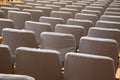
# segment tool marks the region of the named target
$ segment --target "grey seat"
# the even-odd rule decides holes
[[[63,24],[64,23],[64,19],[60,18],[52,17],[50,17],[43,16],[39,18],[40,23],[41,22],[48,23],[52,25],[52,31],[55,31],[55,28],[56,24]]]
[[[119,49],[117,41],[113,39],[100,38],[92,37],[83,37],[80,39],[79,50],[82,54],[83,53],[90,54],[99,55],[111,57],[114,61],[115,66],[115,70],[116,72],[118,65],[117,67],[118,61],[118,51]]]
[[[71,53],[67,53],[65,61],[64,74],[64,80],[115,80],[114,72],[114,68],[113,64],[114,66],[113,60],[112,58],[103,56],[93,55],[81,53],[69,52]]]
[[[85,20],[75,19],[69,19],[67,22],[67,24],[72,25],[76,25],[83,26],[85,31],[84,32],[85,35],[89,34],[88,33],[89,28],[92,27],[93,27],[93,22],[89,20]]]
[[[60,52],[60,61],[62,66],[63,66],[64,58],[66,53],[68,52],[75,51],[76,50],[76,46],[75,37],[71,34],[62,33],[50,32],[42,32],[40,36],[41,40],[41,42],[40,47],[44,49],[52,49],[56,50]]]
[[[15,53],[16,48],[23,46],[28,47],[38,48],[37,47],[37,42],[36,41],[34,32],[26,30],[21,30],[8,28],[4,28],[2,32],[3,32],[2,37],[3,35],[3,44],[5,44],[9,46],[10,48],[11,56],[14,61]]]
[[[7,28],[14,28],[14,22],[10,19],[4,19],[0,18],[0,36],[2,36],[2,29]]]
[[[49,31],[48,32],[50,31],[51,33],[52,29],[52,25],[48,23],[41,22],[27,21],[25,23],[25,28],[26,30],[30,30],[34,32],[35,34],[35,35],[38,45],[40,44],[40,34],[45,31]]]
[[[74,36],[76,40],[76,46],[78,50],[79,45],[79,41],[82,36],[84,36],[84,27],[83,27],[79,25],[75,25],[61,24],[57,24],[55,27],[55,32],[64,33],[66,33],[74,35]]]
[[[31,48],[23,47],[19,47],[18,49],[17,47],[16,54],[16,63],[15,74],[23,74],[32,76],[37,80],[61,80],[61,70],[59,58],[59,54],[60,54],[59,52],[54,50],[40,49]]]
[[[8,46],[3,44],[0,44],[0,73],[4,73],[11,74],[12,72],[12,64],[10,54],[10,50]]]
[[[31,20],[31,16],[32,17],[30,13],[29,12],[15,11],[9,11],[8,14],[8,18],[12,20],[13,20],[14,24],[14,27],[18,29],[24,29],[25,25],[25,21]]]

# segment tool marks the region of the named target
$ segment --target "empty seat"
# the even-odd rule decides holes
[[[113,29],[105,28],[95,27],[91,27],[89,30],[88,35],[86,36],[93,37],[104,38],[113,39],[117,41],[120,48],[120,30],[118,29]]]
[[[62,33],[50,32],[42,32],[40,36],[41,40],[41,45],[40,43],[41,48],[48,49],[52,49],[56,50],[60,52],[60,61],[62,66],[63,66],[64,58],[66,53],[68,52],[75,51],[76,50],[76,46],[75,37],[71,34]]]
[[[12,5],[13,7],[17,4],[22,5],[26,4],[25,3],[21,1],[9,1],[8,3]]]
[[[61,2],[54,2],[51,4],[58,5],[63,8],[65,7],[66,4],[67,6],[67,3]]]
[[[67,12],[71,12],[72,14],[72,18],[74,18],[75,14],[78,13],[78,10],[76,9],[64,8],[60,8],[59,12],[60,11]]]
[[[14,11],[19,11],[20,9],[19,8],[11,7],[2,7],[0,8],[3,12],[4,10],[5,18],[8,18],[8,12],[9,10]]]
[[[73,34],[75,37],[76,41],[76,45],[77,49],[79,45],[79,41],[82,36],[84,36],[84,27],[83,27],[79,25],[75,25],[61,24],[57,24],[55,27],[55,32],[64,33]]]
[[[111,5],[110,3],[109,8],[120,8],[120,5],[112,4]]]
[[[18,49],[17,47],[16,54],[16,63],[15,74],[21,74],[33,76],[36,80],[61,80],[61,70],[59,58],[59,54],[60,54],[59,52],[54,50],[40,49],[31,48],[23,47],[19,47]]]
[[[24,9],[32,9],[32,6],[27,5],[23,5],[17,4],[13,7],[16,7],[20,9],[22,11]]]
[[[63,18],[64,19],[64,23],[67,23],[67,20],[70,18],[72,18],[72,13],[71,12],[67,12],[57,11],[52,11],[51,13],[51,17]]]
[[[104,15],[111,15],[116,16],[120,16],[120,12],[114,12],[106,11],[105,10]]]
[[[32,77],[27,75],[22,75],[18,74],[20,75],[16,74],[0,74],[0,79],[3,80],[36,80]]]
[[[8,3],[2,3],[4,4],[0,4],[0,7],[12,7],[12,5]]]
[[[40,17],[39,21],[42,22],[46,23],[50,23],[52,26],[52,31],[56,30],[55,29],[56,24],[63,24],[64,22],[65,21],[61,18],[51,17],[41,16],[43,17]]]
[[[116,16],[106,15],[102,15],[100,19],[100,20],[109,21],[120,22],[120,16]]]
[[[82,6],[74,5],[66,5],[65,8],[76,9],[79,11],[77,12],[82,12],[80,11],[84,8]]]
[[[114,66],[113,59],[109,58],[109,57],[94,55],[87,54],[81,53],[70,52],[70,54],[69,52],[66,56],[65,63],[64,72],[65,70],[64,75],[64,80],[115,80],[114,70]]]
[[[86,14],[82,13],[78,13],[75,15],[75,19],[86,20],[91,20],[93,23],[93,27],[98,19],[97,15],[93,14]]]
[[[116,12],[120,12],[120,8],[108,8],[110,7],[106,8],[105,12],[106,11]]]
[[[50,14],[52,10],[52,8],[48,7],[40,7],[36,6],[35,9],[42,10],[43,11],[43,15],[46,16],[50,16]]]
[[[39,45],[40,41],[40,36],[41,32],[48,31],[52,31],[52,25],[48,23],[39,22],[27,21],[25,23],[25,28],[26,30],[30,30],[34,32],[35,34],[38,45]]]
[[[2,36],[2,29],[5,28],[14,28],[14,25],[12,20],[8,19],[4,19],[0,18],[0,36]]]
[[[102,13],[106,10],[102,7],[98,7],[90,6],[86,6],[85,9],[90,10],[97,10],[101,12]]]
[[[120,29],[120,23],[118,22],[110,21],[106,21],[101,20],[97,21],[95,26],[97,27],[108,28]]]
[[[6,45],[0,44],[0,73],[5,73],[9,74],[12,73],[12,64],[11,60],[9,47]],[[1,77],[1,76],[0,75],[0,77]],[[3,79],[2,78],[2,80],[3,80]]]
[[[93,14],[97,15],[98,19],[101,17],[102,13],[100,11],[94,10],[88,10],[84,9],[80,12],[82,13],[89,14]]]
[[[45,7],[49,7],[52,8],[52,11],[59,11],[60,7],[61,6],[50,4],[46,4]]]
[[[115,70],[116,72],[118,65],[117,67],[118,61],[118,52],[119,48],[118,50],[118,44],[116,40],[112,39],[101,38],[89,37],[83,37],[80,39],[79,50],[82,54],[83,53],[90,54],[99,55],[111,57],[114,61],[115,65]]]
[[[5,44],[9,46],[10,48],[11,55],[14,59],[15,55],[15,51],[17,47],[25,46],[26,47],[31,47],[35,48],[33,47],[37,48],[37,42],[36,44],[35,34],[31,31],[25,30],[21,30],[8,28],[4,28],[2,32],[3,34],[2,33],[3,39],[3,44]]]
[[[42,10],[38,10],[30,9],[23,9],[23,11],[30,12],[32,17],[31,20],[33,21],[37,21],[38,22],[40,17],[44,15],[42,14],[44,14]]]
[[[26,5],[33,6],[31,7],[35,8],[35,6],[42,6],[42,4],[36,3],[26,3]]]
[[[50,4],[52,3],[48,0],[49,1],[42,0],[44,1],[40,0],[42,1],[39,0],[35,2],[43,5],[41,6],[45,6],[46,4]]]
[[[89,4],[84,3],[80,3],[76,2],[71,4],[73,5],[82,6],[82,8],[84,8]]]
[[[104,4],[97,4],[93,3],[91,4],[90,5],[90,6],[99,7],[103,7],[104,9],[108,6]]]
[[[8,14],[8,18],[12,20],[13,20],[14,24],[14,27],[20,29],[24,29],[25,23],[25,21],[31,20],[31,14],[28,12],[14,11],[9,11]]]
[[[72,25],[77,25],[85,27],[84,28],[84,35],[87,35],[88,33],[89,28],[92,27],[93,27],[93,22],[89,20],[85,20],[75,19],[69,19],[67,22],[67,24]]]

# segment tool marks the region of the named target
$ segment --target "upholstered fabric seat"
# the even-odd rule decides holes
[[[67,53],[65,60],[64,75],[64,80],[115,80],[114,69],[114,63],[112,58],[103,56],[93,55],[81,53],[69,52],[71,53]]]
[[[16,54],[16,63],[15,74],[22,74],[29,75],[35,78],[35,80],[61,80],[61,68],[59,58],[59,54],[61,54],[57,51],[53,50],[42,49],[38,49],[25,47],[19,47],[18,49],[17,47]]]

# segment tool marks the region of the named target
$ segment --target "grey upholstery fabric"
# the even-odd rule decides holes
[[[51,17],[63,18],[64,19],[64,23],[67,23],[67,20],[70,18],[72,18],[72,13],[71,12],[67,12],[57,11],[52,11],[51,13]]]
[[[116,12],[120,12],[120,8],[108,8],[110,7],[106,8],[106,11]]]
[[[0,80],[36,80],[32,77],[27,75],[23,75],[13,74],[0,74]]]
[[[61,70],[59,58],[59,54],[60,54],[59,52],[54,50],[40,49],[31,48],[23,47],[19,47],[18,49],[17,47],[16,54],[16,64],[15,73],[18,74],[23,74],[32,76],[37,80],[61,80]]]
[[[94,10],[88,10],[84,9],[80,12],[86,14],[93,14],[97,15],[98,19],[99,19],[102,14],[100,11]]]
[[[25,23],[25,21],[31,20],[31,14],[29,12],[15,11],[9,11],[8,14],[8,18],[13,20],[14,22],[14,24],[15,28],[22,29],[24,29]]]
[[[12,73],[12,64],[11,60],[9,47],[6,45],[0,44],[0,73],[5,73],[9,74]]]
[[[55,32],[64,33],[66,33],[74,35],[74,36],[76,40],[76,46],[78,49],[79,43],[79,41],[82,36],[84,36],[84,27],[78,25],[74,25],[62,24],[57,24],[55,28]]]
[[[114,63],[112,58],[103,56],[93,55],[81,53],[70,52],[72,53],[67,53],[65,60],[64,75],[64,80],[115,80],[114,71]]]
[[[41,7],[37,6],[39,7],[35,7],[35,9],[40,10],[44,11],[43,12],[43,15],[46,16],[48,16],[49,17],[52,10],[52,8],[48,7]]]
[[[65,7],[66,4],[67,6],[67,3],[61,2],[54,2],[51,4],[58,5],[63,8]]]
[[[18,4],[14,5],[14,7],[18,8],[22,11],[24,9],[32,9],[32,6],[28,5],[25,5]]]
[[[93,27],[98,19],[97,15],[93,14],[88,14],[80,13],[76,13],[75,18],[76,19],[87,20],[91,20],[93,23]]]
[[[72,18],[74,18],[75,14],[78,13],[78,10],[76,9],[64,8],[60,8],[59,11],[67,12],[71,12],[72,14]]]
[[[76,25],[83,26],[85,31],[84,30],[86,36],[88,33],[89,28],[92,27],[93,27],[93,22],[89,20],[85,20],[75,19],[69,19],[67,22],[67,24],[72,25]]]
[[[41,39],[41,45],[40,43],[41,48],[47,49],[51,49],[58,50],[60,53],[60,60],[62,65],[63,65],[62,62],[64,62],[64,58],[66,53],[68,52],[75,51],[76,50],[76,46],[75,37],[71,34],[60,33],[52,32],[42,32],[40,37]]]
[[[80,11],[84,8],[82,6],[72,5],[66,5],[65,8],[76,9],[79,11],[77,12],[82,12]]]
[[[44,14],[42,10],[38,10],[30,9],[23,9],[23,11],[30,12],[32,17],[31,19],[32,21],[36,21],[39,22],[39,19],[42,15],[43,17],[43,13]]]
[[[41,22],[50,23],[52,26],[52,31],[55,31],[55,28],[56,24],[63,24],[64,23],[64,19],[60,18],[52,17],[41,16],[43,17],[40,17],[39,21]]]
[[[114,61],[115,65],[115,70],[117,70],[118,56],[118,52],[119,48],[118,50],[118,44],[116,40],[103,38],[88,37],[82,37],[80,41],[79,47],[79,51],[82,53],[90,54],[99,55],[111,57]]]
[[[27,21],[25,23],[25,28],[26,30],[30,30],[34,32],[35,34],[36,39],[39,46],[40,40],[40,36],[41,32],[48,31],[50,31],[51,33],[52,29],[52,25],[48,23],[39,22]]]
[[[4,11],[5,17],[6,18],[8,18],[8,11],[11,11],[9,10],[14,11],[19,11],[20,9],[19,8],[11,7],[1,7],[1,10]]]
[[[46,4],[45,7],[49,7],[52,8],[52,11],[59,11],[60,7],[61,6],[50,4]]]
[[[101,20],[107,21],[111,21],[120,22],[120,16],[116,16],[106,15],[102,15],[100,19]]]
[[[5,44],[9,46],[10,48],[11,55],[14,59],[15,53],[15,51],[17,47],[22,47],[23,46],[27,47],[31,47],[35,48],[33,47],[37,48],[37,42],[36,41],[34,32],[26,30],[20,30],[16,29],[4,28],[3,31],[3,36],[2,34],[3,38],[3,44]]]
[[[113,29],[105,28],[95,27],[91,27],[89,30],[88,35],[89,37],[93,37],[104,38],[113,39],[117,41],[120,48],[120,30],[118,29]]]
[[[90,10],[97,10],[101,12],[102,13],[106,10],[102,7],[89,6],[86,6],[85,9]]]
[[[2,29],[5,28],[14,28],[14,22],[12,20],[8,19],[4,19],[0,18],[0,37],[2,34]]]
[[[120,16],[120,12],[114,12],[106,11],[105,10],[104,15],[111,15],[116,16]]]
[[[120,29],[120,22],[110,21],[99,20],[97,21],[95,26],[98,27],[107,28]]]

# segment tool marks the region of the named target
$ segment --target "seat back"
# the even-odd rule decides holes
[[[81,53],[80,53],[71,52],[67,54],[66,57],[65,61],[64,74],[64,80],[115,80],[114,69],[114,63],[112,58],[103,56],[93,55]]]
[[[50,31],[52,31],[52,27],[51,24],[47,23],[40,22],[26,21],[25,24],[25,28],[26,30],[30,30],[34,32],[35,34],[35,35],[38,45],[40,44],[40,36],[41,32],[48,31],[52,32]]]
[[[41,40],[41,42],[40,47],[46,49],[51,49],[58,50],[60,53],[60,59],[61,63],[64,62],[64,58],[66,53],[68,52],[75,51],[76,50],[76,46],[75,37],[71,34],[60,33],[52,32],[42,32],[40,36]]]
[[[58,51],[43,49],[28,48],[26,47],[19,47],[18,49],[17,47],[16,54],[16,63],[15,74],[23,74],[32,76],[37,80],[61,80],[61,69],[60,65],[59,56],[60,53]],[[39,63],[36,63],[37,62]],[[50,66],[51,65],[53,66]]]
[[[100,20],[98,21],[97,21],[95,26],[98,27],[107,28],[120,29],[120,23],[119,22],[109,21]]]
[[[0,44],[0,73],[5,73],[9,74],[12,73],[12,64],[11,60],[9,47],[6,45]]]
[[[89,20],[85,20],[75,19],[69,19],[67,22],[67,24],[72,25],[77,25],[85,27],[84,28],[84,34],[87,35],[88,33],[89,28],[92,27],[93,27],[93,22]]]
[[[97,15],[93,14],[86,14],[82,13],[78,13],[75,15],[75,19],[87,20],[91,20],[93,23],[94,26],[95,24],[98,19]]]
[[[63,24],[64,23],[64,19],[60,18],[52,17],[41,16],[43,17],[40,17],[39,21],[42,22],[46,23],[50,23],[52,26],[52,31],[55,31],[55,28],[56,24]]]
[[[23,9],[23,11],[30,12],[32,17],[31,19],[32,21],[36,21],[39,22],[39,19],[42,15],[43,17],[43,13],[44,14],[42,10],[38,10],[30,9]]]
[[[67,12],[57,11],[52,11],[51,13],[51,17],[63,18],[65,23],[67,23],[67,20],[70,18],[72,18],[72,13],[71,12]]]
[[[0,18],[0,36],[2,36],[2,29],[5,28],[14,28],[14,24],[12,20],[8,19],[4,19]]]
[[[117,70],[118,56],[118,50],[119,50],[117,41],[112,39],[101,38],[89,37],[82,37],[80,41],[79,47],[79,51],[82,53],[90,54],[99,55],[111,57],[114,61],[115,65],[115,70]]]
[[[3,38],[3,44],[5,44],[9,46],[10,48],[11,54],[15,55],[15,52],[13,51],[15,51],[17,47],[25,46],[26,47],[35,47],[36,49],[37,45],[35,37],[35,35],[32,31],[24,30],[12,29],[8,28],[4,28],[2,32],[3,32],[3,36],[2,34]]]
[[[57,24],[55,28],[55,32],[64,33],[66,33],[74,35],[74,36],[76,40],[76,46],[78,49],[79,43],[79,41],[82,36],[84,36],[84,27],[78,25],[74,25],[62,24]]]
[[[31,14],[28,12],[14,11],[9,11],[8,14],[8,18],[14,21],[14,24],[15,28],[22,29],[24,29],[25,25],[25,21],[31,20]]]

